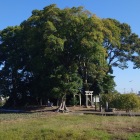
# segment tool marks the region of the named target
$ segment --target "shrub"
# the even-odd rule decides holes
[[[127,111],[125,112],[129,112],[130,110],[139,109],[140,104],[140,100],[138,96],[132,93],[128,93],[130,94],[121,94],[118,99],[118,103],[117,108],[119,109],[123,109]]]
[[[131,110],[135,110],[140,109],[140,97],[135,94],[131,93],[127,94],[116,94],[111,93],[107,94],[102,94],[101,97],[101,102],[104,107],[105,107],[106,102],[108,102],[109,106],[109,108],[115,108],[125,110],[127,112],[129,112]]]
[[[101,103],[103,106],[104,108],[106,106],[106,102],[108,102],[109,106],[109,108],[116,108],[117,107],[119,94],[117,93],[109,93],[107,94],[102,94],[101,97]]]

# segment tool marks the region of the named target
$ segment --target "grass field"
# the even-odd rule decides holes
[[[81,115],[55,113],[44,112],[42,113],[33,113],[13,114],[15,113],[0,114],[0,140],[121,140],[140,140],[140,117],[136,117],[108,116],[83,115]]]

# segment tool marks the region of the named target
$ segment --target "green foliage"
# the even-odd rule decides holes
[[[123,68],[127,67],[127,60],[132,60],[136,62],[139,58],[134,56],[138,50],[139,40],[138,36],[131,32],[130,26],[113,19],[101,19],[80,7],[60,9],[54,4],[44,8],[43,10],[33,10],[32,15],[18,26],[12,27],[8,27],[0,32],[0,63],[3,67],[0,71],[1,76],[0,81],[0,87],[2,90],[2,94],[10,96],[9,100],[11,105],[19,103],[22,99],[25,100],[30,96],[36,100],[46,99],[52,97],[58,98],[63,97],[67,94],[72,94],[77,93],[81,88],[83,92],[86,90],[93,90],[95,94],[113,92],[115,84],[113,80],[114,76],[108,75],[113,73],[112,66],[115,66]]]
[[[126,94],[110,93],[108,94],[102,94],[101,97],[103,106],[105,107],[106,100],[109,104],[109,107],[112,108],[116,108],[122,110],[126,110],[124,111],[128,112],[132,110],[134,111],[135,110],[139,110],[140,106],[140,100],[139,96],[136,96],[138,95],[132,93]]]
[[[79,104],[79,100],[75,97],[76,98],[71,98],[70,102],[69,100],[70,105],[74,105],[72,106],[77,105]]]
[[[120,95],[120,94],[116,92],[117,93],[115,93],[101,94],[101,103],[103,106],[104,108],[106,106],[106,102],[108,102],[109,106],[109,108],[117,108],[117,107],[119,103],[118,99]]]
[[[59,98],[65,96],[67,94],[72,94],[77,93],[82,86],[82,80],[78,74],[77,73],[73,73],[69,71],[67,71],[64,67],[60,67],[55,71],[55,75],[51,77],[53,78],[50,80],[55,81],[52,83],[54,83],[52,91],[52,94],[56,94],[54,95],[58,97],[56,98]]]
[[[118,107],[119,109],[123,109],[127,111],[125,112],[128,112],[135,109],[139,109],[140,107],[140,100],[138,96],[132,93],[128,94],[121,94],[118,99],[118,104],[119,102]]]
[[[114,76],[112,76],[108,74],[105,76],[104,75],[103,83],[103,87],[105,95],[106,93],[110,93],[114,91],[114,88],[116,85],[114,81]]]
[[[135,134],[130,136],[129,139],[130,140],[139,140],[140,136],[140,133],[135,133]]]
[[[129,60],[133,60],[133,58],[138,58],[137,55],[139,48],[138,50],[140,43],[139,38],[137,34],[132,33],[131,29],[129,25],[125,23],[121,23],[118,21],[114,19],[103,19],[104,27],[105,25],[104,32],[104,41],[103,45],[106,49],[108,55],[107,58],[108,64],[110,67],[114,66],[123,69],[128,67],[127,62]],[[109,70],[108,72],[110,72]]]

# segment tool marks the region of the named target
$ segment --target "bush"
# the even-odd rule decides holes
[[[106,94],[102,94],[101,97],[101,103],[104,108],[106,106],[106,102],[108,102],[109,108],[116,108],[117,107],[119,94],[117,93],[110,93]]]
[[[115,108],[119,109],[124,110],[127,112],[129,112],[131,110],[135,110],[140,109],[140,97],[135,94],[131,93],[127,94],[115,94],[111,93],[107,94],[102,94],[101,97],[101,102],[104,108],[107,101],[109,105],[109,108]]]
[[[132,93],[128,93],[130,94],[121,94],[118,99],[118,103],[117,108],[119,109],[123,109],[127,111],[125,112],[129,112],[130,110],[139,109],[140,104],[140,100],[138,96]]]

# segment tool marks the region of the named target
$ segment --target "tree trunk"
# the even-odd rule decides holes
[[[40,106],[42,106],[42,98],[40,98]]]
[[[66,99],[63,97],[60,101],[59,106],[56,110],[56,112],[64,112],[62,113],[66,112],[69,112],[68,108],[66,106]]]

